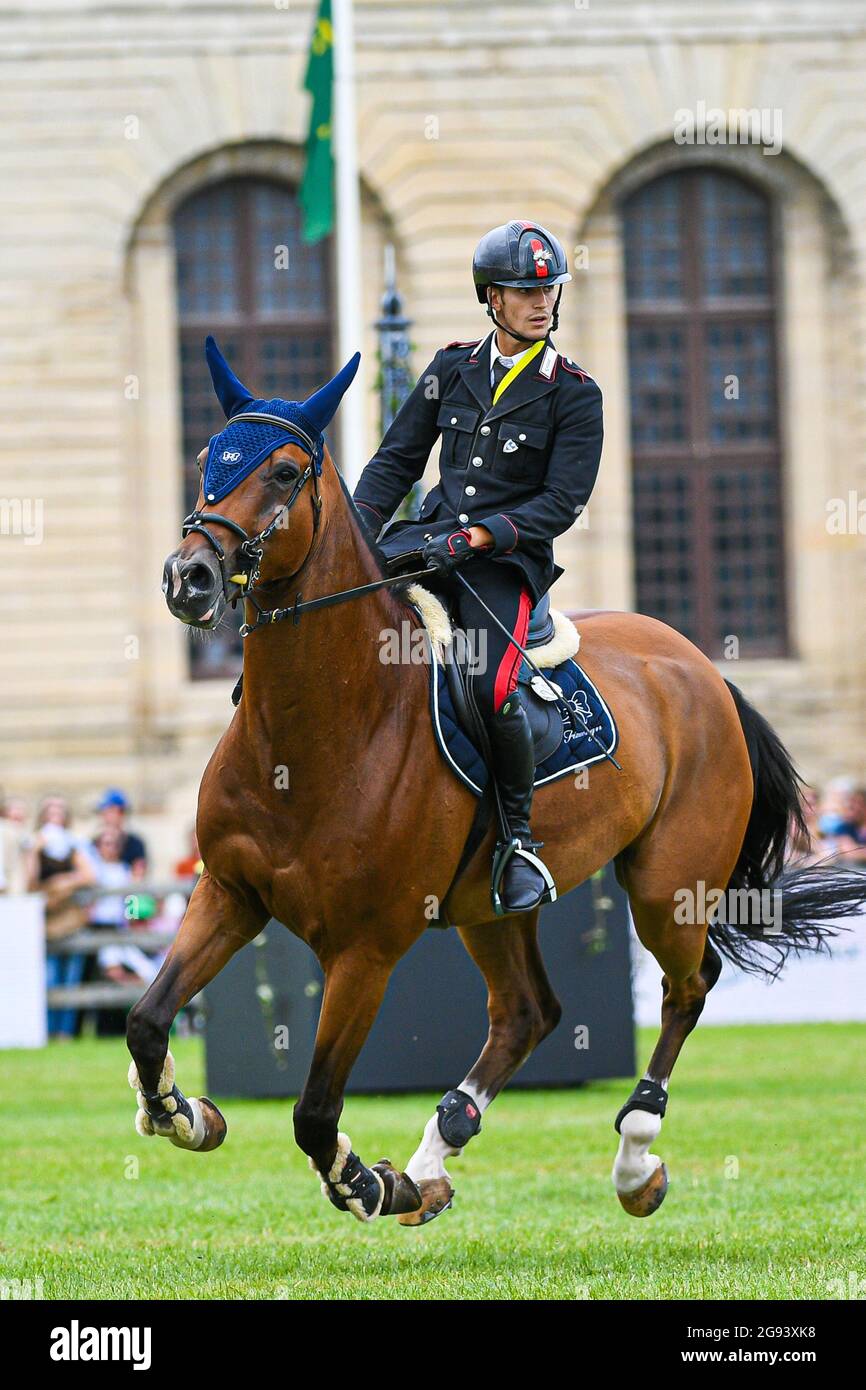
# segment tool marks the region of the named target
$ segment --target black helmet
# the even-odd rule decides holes
[[[560,285],[570,281],[565,252],[559,240],[538,224],[526,221],[512,221],[490,230],[480,241],[473,256],[473,277],[479,303],[486,303],[488,285],[499,285],[518,288],[529,288],[539,284]]]

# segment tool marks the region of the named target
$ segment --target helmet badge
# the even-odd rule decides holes
[[[553,257],[550,251],[546,249],[540,240],[534,238],[530,240],[530,245],[535,265],[535,270],[536,276],[542,278],[548,276],[548,269],[547,262],[552,261]]]

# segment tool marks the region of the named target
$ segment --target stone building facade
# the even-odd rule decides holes
[[[763,439],[778,500],[771,521],[783,611],[778,644],[713,654],[776,725],[810,779],[845,770],[866,777],[864,542],[856,506],[866,489],[866,109],[866,9],[836,0],[692,5],[676,0],[648,7],[618,0],[455,3],[356,0],[358,134],[362,184],[365,351],[372,364],[385,243],[393,244],[419,372],[442,343],[486,331],[469,279],[470,250],[485,228],[514,216],[536,218],[563,238],[576,264],[557,341],[600,381],[606,400],[606,449],[587,517],[556,545],[567,572],[554,593],[558,607],[635,607],[643,546],[652,544],[651,509],[635,524],[635,408],[682,411],[693,381],[671,396],[670,379],[694,347],[685,319],[653,362],[658,323],[643,336],[629,287],[627,207],[652,181],[689,172],[738,180],[758,198],[772,233],[762,343],[772,340],[773,378],[765,387]],[[167,614],[160,591],[161,561],[176,542],[183,509],[184,402],[181,382],[176,216],[187,200],[226,181],[254,178],[294,193],[301,173],[308,104],[301,88],[314,9],[307,1],[100,5],[70,0],[59,8],[8,5],[0,22],[3,194],[0,394],[3,402],[0,559],[3,593],[2,784],[32,796],[59,785],[84,808],[103,784],[121,783],[167,845],[191,819],[198,776],[229,713],[230,676],[194,680],[186,636]],[[764,312],[744,301],[706,341],[744,343],[738,325]],[[657,241],[639,250],[651,272],[664,277],[664,212]],[[367,452],[376,446],[377,407],[369,390]],[[634,343],[651,347],[636,390]],[[834,498],[848,508],[843,525],[827,524]],[[754,114],[733,141],[736,112]],[[754,112],[772,122],[759,135]]]

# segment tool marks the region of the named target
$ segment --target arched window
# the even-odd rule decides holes
[[[786,635],[771,209],[764,195],[737,176],[701,168],[665,174],[638,189],[624,203],[637,609],[672,624],[716,658],[730,635],[739,639],[739,656],[784,655]]]
[[[255,178],[233,178],[204,188],[180,204],[174,218],[182,395],[185,501],[187,510],[194,506],[199,486],[196,455],[224,422],[204,358],[204,338],[212,332],[239,376],[257,395],[302,399],[331,376],[330,241],[307,244],[300,239],[300,209],[295,193],[284,185]],[[191,672],[196,678],[237,674],[241,643],[235,631],[243,615],[229,612],[217,636],[190,642]]]

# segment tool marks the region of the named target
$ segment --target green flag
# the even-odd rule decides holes
[[[331,0],[321,0],[317,21],[313,33],[304,87],[312,96],[310,123],[306,147],[306,165],[300,192],[302,214],[302,239],[306,242],[314,242],[329,234],[333,226],[333,164],[332,141],[333,47],[333,31],[331,13]]]

